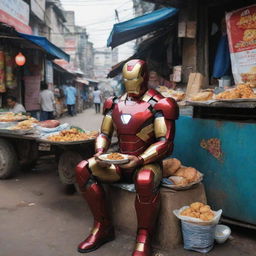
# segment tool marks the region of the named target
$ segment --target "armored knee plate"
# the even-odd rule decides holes
[[[84,191],[86,188],[86,186],[91,177],[91,174],[88,167],[88,161],[84,160],[77,165],[75,170],[76,176],[76,180],[78,184],[81,191]]]

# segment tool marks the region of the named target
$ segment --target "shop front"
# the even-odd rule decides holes
[[[54,45],[49,42],[46,38],[42,37],[19,33],[13,28],[6,25],[1,25],[0,30],[0,43],[1,49],[0,53],[1,63],[0,69],[1,75],[0,89],[1,91],[1,108],[6,108],[5,100],[7,96],[12,96],[16,97],[18,102],[23,104],[27,112],[29,112],[34,117],[39,118],[40,105],[39,104],[40,82],[43,81],[47,81],[51,87],[51,80],[49,72],[49,63],[52,59],[59,58],[64,58],[69,59],[69,56]]]

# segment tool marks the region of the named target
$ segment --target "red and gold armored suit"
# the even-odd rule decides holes
[[[175,121],[178,117],[178,107],[175,101],[170,98],[165,98],[156,91],[152,89],[146,90],[147,78],[147,74],[145,62],[141,60],[131,60],[123,67],[123,75],[127,93],[120,98],[111,98],[106,101],[104,105],[104,117],[101,128],[101,132],[96,141],[96,156],[86,161],[79,163],[76,169],[76,173],[77,181],[81,190],[82,194],[88,203],[94,218],[94,227],[89,235],[78,247],[78,252],[89,252],[94,250],[103,244],[114,239],[114,230],[112,225],[105,198],[105,193],[101,184],[103,182],[131,181],[135,182],[136,194],[135,207],[137,215],[137,232],[136,245],[132,256],[147,256],[151,255],[150,241],[152,237],[156,221],[160,201],[159,194],[159,187],[162,176],[161,164],[161,160],[172,152],[175,129]],[[107,151],[110,144],[112,134],[115,128],[118,137],[120,152],[122,153],[129,154],[130,162],[124,165],[116,165],[104,166],[97,160],[97,156]]]

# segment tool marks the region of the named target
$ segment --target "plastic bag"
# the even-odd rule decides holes
[[[198,218],[196,218],[185,216],[180,215],[180,213],[184,210],[190,206],[185,206],[177,210],[175,210],[173,211],[174,215],[181,220],[194,223],[200,225],[209,225],[218,224],[220,218],[223,210],[213,211],[214,215],[214,218],[210,221],[204,221]]]
[[[134,184],[120,183],[115,183],[111,184],[112,186],[117,187],[124,190],[132,192],[136,192],[135,186]]]
[[[182,225],[182,231],[183,237],[184,249],[191,250],[203,253],[206,253],[210,251],[213,247],[214,243],[214,239],[215,229],[217,224],[208,225],[204,226],[187,222],[185,221],[181,221]]]
[[[213,248],[214,242],[214,238],[215,228],[218,223],[222,213],[222,210],[214,211],[213,210],[214,215],[214,218],[210,221],[204,221],[198,218],[196,218],[185,216],[180,215],[180,213],[184,210],[190,206],[185,206],[181,208],[173,211],[174,215],[181,220],[182,226],[183,241],[184,243],[184,249],[191,250],[203,253],[207,253],[208,252]]]
[[[38,125],[37,127],[36,125],[36,129],[42,134],[47,134],[59,132],[65,130],[70,129],[70,125],[67,123],[63,123],[65,124],[62,124],[54,128],[50,128],[42,127]]]

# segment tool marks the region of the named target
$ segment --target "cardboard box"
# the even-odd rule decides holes
[[[186,37],[189,38],[195,38],[196,36],[196,27],[197,23],[194,21],[188,21],[186,24]]]
[[[188,82],[186,92],[186,99],[190,98],[193,95],[199,92],[203,85],[204,81],[204,76],[200,73],[190,73]]]

